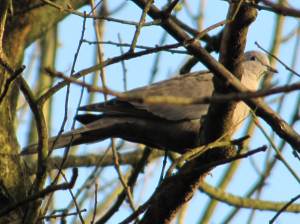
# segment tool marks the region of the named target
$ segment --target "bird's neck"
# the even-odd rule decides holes
[[[241,83],[245,86],[250,90],[254,91],[258,89],[259,84],[259,80],[257,78],[254,74],[250,74],[248,73],[247,75],[243,75],[241,79]]]

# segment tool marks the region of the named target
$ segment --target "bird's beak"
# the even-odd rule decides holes
[[[278,73],[278,71],[274,68],[267,64],[266,64],[259,60],[261,64],[267,68],[267,72],[274,74],[274,73]]]
[[[274,68],[269,65],[264,64],[265,67],[266,65],[266,67],[268,71],[268,72],[273,73],[278,73],[278,71]]]

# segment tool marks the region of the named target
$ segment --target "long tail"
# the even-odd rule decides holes
[[[153,147],[161,149],[169,149],[181,153],[185,151],[185,149],[194,148],[200,144],[199,136],[200,122],[182,121],[176,122],[160,119],[146,119],[138,117],[115,116],[105,116],[90,123],[87,123],[84,127],[62,134],[56,141],[56,137],[49,138],[49,149],[54,149],[64,147],[70,145],[75,145],[96,142],[112,137],[116,137],[133,142],[140,143]],[[37,144],[26,147],[20,154],[29,154],[36,153]],[[78,118],[82,122],[88,122],[96,119],[95,115]]]
[[[116,118],[103,118],[97,115],[82,115],[77,119],[83,123],[88,123],[81,128],[61,134],[60,137],[56,136],[49,138],[48,142],[48,146],[49,150],[61,148],[71,145],[73,146],[76,145],[95,142],[103,140],[110,137],[114,135],[115,123],[120,121]],[[26,155],[33,154],[37,152],[37,144],[32,144],[22,149],[21,155]]]

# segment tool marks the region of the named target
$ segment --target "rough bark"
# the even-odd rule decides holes
[[[11,75],[6,66],[14,70],[18,69],[22,62],[24,52],[26,47],[44,33],[51,27],[68,14],[61,12],[54,8],[47,5],[36,7],[32,7],[41,3],[40,1],[25,1],[13,1],[13,14],[7,12],[7,18],[3,21],[3,36],[1,54],[0,79],[0,88],[2,93],[7,80]],[[18,155],[19,151],[19,147],[15,132],[16,104],[19,93],[19,89],[16,81],[11,83],[7,92],[0,105],[0,157],[0,210],[11,204],[14,204],[28,196],[31,185],[30,179],[23,162]],[[0,217],[0,223],[21,223],[24,215],[25,208],[20,208],[11,212],[4,217]],[[69,1],[73,7],[77,8],[83,5],[86,1],[80,0]],[[0,2],[0,9],[3,13],[5,7],[6,1]],[[64,4],[64,1],[56,1],[57,4]]]
[[[217,149],[209,151],[202,156],[188,163],[175,175],[163,182],[156,192],[152,200],[150,205],[143,218],[142,223],[170,223],[176,213],[193,195],[211,168],[207,168],[205,164],[232,156],[232,150],[228,149]],[[221,55],[228,52],[228,47],[232,45],[237,47],[238,52],[235,57],[225,62],[225,66],[232,64],[231,71],[234,71],[234,66],[237,62],[237,60],[244,49],[248,27],[255,18],[256,13],[251,10],[257,11],[254,8],[242,8],[236,16],[234,22],[229,23],[227,29],[232,29],[223,38],[223,45],[226,44]],[[212,105],[205,120],[201,138],[204,144],[210,143],[218,138],[228,131],[231,125],[232,113],[236,105],[231,103],[220,105]],[[162,25],[176,40],[185,42],[189,37],[170,20],[166,18]],[[217,88],[216,92],[227,92],[231,90],[227,86],[220,85],[221,82],[216,80],[215,84]],[[161,16],[161,12],[157,9],[153,7],[149,11],[149,15],[153,18],[157,19]],[[201,51],[201,48],[197,48],[194,43],[186,46],[192,55],[194,51]],[[146,5],[144,0],[134,0],[134,2],[142,8]],[[238,21],[249,21],[241,25]],[[230,16],[232,13],[232,7],[229,11]],[[205,61],[209,58],[199,58]],[[228,41],[232,41],[228,46]],[[240,33],[242,35],[234,36]],[[251,12],[247,13],[249,9]],[[226,36],[232,34],[233,36]]]

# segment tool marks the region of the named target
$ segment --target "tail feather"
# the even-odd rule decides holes
[[[81,123],[86,125],[102,118],[103,118],[103,115],[88,114],[84,114],[82,115],[78,115],[76,116],[76,120],[80,122]]]
[[[72,143],[72,145],[76,145],[77,144],[73,144],[78,141],[81,137],[82,136],[81,133],[78,133],[70,131],[70,132],[63,133],[63,134],[58,137],[59,136],[56,136],[49,138],[48,143],[48,148],[49,150],[66,147]],[[21,155],[28,155],[33,154],[37,152],[37,144],[31,144],[31,145],[24,147],[21,153]]]
[[[49,150],[54,149],[62,148],[70,145],[74,146],[80,144],[91,143],[103,140],[110,137],[114,135],[115,125],[118,121],[118,119],[105,118],[103,119],[98,119],[92,122],[85,125],[84,127],[76,129],[72,131],[67,132],[60,135],[58,139],[56,136],[49,138],[48,142],[48,146]],[[20,155],[26,155],[33,154],[37,152],[37,144],[31,144],[31,145],[24,147]],[[93,116],[94,115],[88,116],[85,115],[79,118],[84,124],[86,120],[91,120],[97,115]]]
[[[141,143],[153,147],[163,149],[170,149],[174,151],[182,153],[184,149],[193,148],[199,145],[200,141],[199,138],[200,122],[183,121],[175,122],[160,119],[145,119],[137,117],[113,116],[103,116],[102,118],[87,124],[83,127],[63,134],[56,141],[56,137],[49,138],[49,149],[54,148],[52,149],[61,148],[70,145],[76,145],[97,142],[108,138],[115,137],[121,138],[132,142]],[[26,147],[21,153],[23,155],[36,153],[37,145],[35,144]]]
[[[146,110],[137,108],[129,102],[126,102],[115,99],[114,99],[104,103],[97,103],[84,106],[83,106],[79,108],[80,111],[97,112],[102,112],[103,115],[114,116],[128,116],[146,118],[159,118],[153,114],[153,113]],[[85,115],[89,116],[92,114],[84,114],[84,115],[78,115],[77,117],[80,122],[81,122],[81,116],[85,119],[84,117]],[[100,115],[92,115],[95,116],[102,116]],[[85,123],[84,119],[82,123]]]

